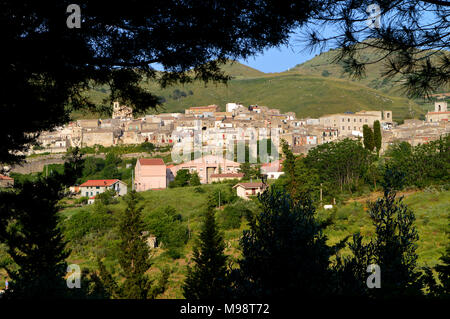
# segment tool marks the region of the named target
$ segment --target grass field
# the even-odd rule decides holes
[[[165,298],[182,298],[181,284],[186,273],[186,266],[189,262],[194,241],[193,239],[199,231],[201,223],[201,216],[208,192],[218,187],[227,187],[221,183],[217,185],[203,185],[199,187],[205,191],[201,193],[194,187],[177,188],[164,190],[141,192],[143,198],[142,202],[144,219],[154,210],[169,205],[176,209],[177,213],[181,214],[183,224],[188,225],[192,235],[182,252],[181,258],[173,259],[162,248],[153,249],[153,266],[149,272],[151,276],[157,276],[163,267],[170,267],[173,272],[170,278],[169,289],[160,297]],[[448,244],[448,219],[450,207],[450,191],[431,190],[425,191],[409,192],[403,201],[415,212],[417,229],[420,237],[417,250],[419,257],[418,261],[419,267],[427,265],[432,266],[436,264]],[[325,231],[329,244],[335,243],[347,236],[359,232],[367,239],[375,233],[367,212],[367,204],[363,198],[339,206],[333,211],[320,209],[317,213],[319,218],[324,218],[333,213],[335,223]],[[89,268],[95,268],[94,256],[109,256],[103,260],[111,270],[116,266],[115,275],[118,275],[115,258],[111,256],[112,246],[118,239],[114,234],[114,228],[101,235],[87,234],[80,244],[85,247],[81,250],[74,249],[69,261],[80,264]],[[247,228],[245,220],[239,229],[227,230],[223,232],[227,247],[226,252],[235,265],[240,255],[239,246],[239,240],[243,229]],[[93,206],[62,210],[61,215],[67,218],[79,213],[84,210],[90,210]],[[110,206],[114,215],[125,208],[124,202]],[[342,254],[349,253],[345,249]]]

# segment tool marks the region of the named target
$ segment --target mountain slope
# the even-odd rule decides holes
[[[325,114],[349,111],[370,110],[393,110],[394,119],[401,119],[419,116],[424,113],[417,103],[406,98],[392,95],[381,92],[358,83],[343,79],[305,74],[299,70],[274,74],[267,74],[235,62],[224,67],[227,73],[235,77],[227,84],[206,84],[199,82],[173,86],[162,89],[154,82],[142,84],[149,91],[163,98],[163,106],[159,108],[157,112],[183,112],[187,107],[214,104],[218,104],[223,111],[227,102],[239,102],[245,105],[256,104],[279,109],[284,112],[295,111],[298,117],[317,117]],[[91,97],[98,102],[108,94],[105,89],[100,88],[91,92]],[[311,74],[316,72],[312,61],[313,67],[309,68]],[[338,72],[329,66],[329,72]],[[78,114],[74,117],[85,117],[87,116]]]

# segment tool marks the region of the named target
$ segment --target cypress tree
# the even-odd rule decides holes
[[[367,125],[364,125],[363,128],[363,139],[364,147],[370,151],[372,152],[374,149],[374,137],[372,129]]]
[[[227,258],[224,253],[225,245],[215,220],[213,209],[209,207],[206,212],[199,239],[194,247],[193,254],[194,267],[188,267],[188,272],[187,277],[183,286],[184,296],[188,299],[212,299],[223,298],[227,296],[228,284],[226,264]]]
[[[374,147],[376,148],[377,152],[378,154],[381,148],[382,140],[382,139],[380,123],[377,119],[374,123],[373,128],[373,133]]]
[[[146,299],[150,288],[150,282],[145,273],[150,267],[151,263],[149,257],[149,248],[143,235],[144,229],[144,224],[141,218],[142,207],[137,207],[140,196],[134,191],[126,195],[125,200],[128,205],[119,222],[119,233],[121,241],[119,247],[119,263],[124,274],[125,280],[121,287],[121,297],[128,299]]]

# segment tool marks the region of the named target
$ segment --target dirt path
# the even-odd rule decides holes
[[[368,201],[374,201],[378,198],[384,197],[382,192],[373,192],[371,194],[359,197],[353,198],[350,199],[345,202],[349,203],[354,202],[364,203]],[[418,192],[420,191],[418,190],[408,190],[406,191],[402,191],[397,193],[397,197],[403,196],[406,197]]]

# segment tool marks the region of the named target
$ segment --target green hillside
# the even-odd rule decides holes
[[[217,84],[198,82],[173,86],[163,89],[155,82],[142,84],[149,91],[163,98],[164,104],[155,112],[183,112],[187,107],[214,104],[218,104],[223,111],[227,102],[239,102],[245,105],[256,104],[279,109],[284,112],[291,111],[295,112],[298,117],[317,117],[325,114],[349,111],[370,110],[393,110],[394,119],[417,117],[426,112],[427,106],[398,95],[384,92],[367,86],[367,79],[360,82],[352,81],[340,73],[342,66],[330,64],[331,53],[327,52],[287,72],[272,74],[266,74],[237,62],[230,63],[224,66],[224,70],[234,78],[226,84]],[[107,95],[108,91],[104,88],[96,88],[89,93],[92,99],[97,102],[101,102]],[[77,112],[72,115],[74,119],[99,116],[98,114]],[[328,72],[327,76],[321,75],[324,70]],[[371,81],[380,81],[378,77]]]
[[[402,81],[398,75],[389,80],[382,77],[384,71],[386,70],[384,56],[381,52],[371,48],[366,48],[358,52],[358,59],[365,62],[382,60],[375,63],[366,65],[365,75],[361,79],[355,80],[349,79],[348,74],[344,74],[344,63],[335,61],[340,49],[333,49],[322,53],[307,61],[292,68],[288,73],[298,73],[306,75],[314,75],[335,78],[344,79],[370,87],[379,90],[384,93],[395,96],[405,96],[405,92],[402,86]],[[432,57],[432,61],[438,59],[441,54],[446,54],[442,52]],[[440,88],[438,92],[446,92],[449,88]]]
[[[143,197],[140,203],[143,207],[143,218],[146,222],[156,212],[170,204],[181,217],[181,224],[189,228],[191,235],[186,244],[181,248],[179,258],[170,257],[165,248],[159,248],[154,251],[152,259],[153,265],[149,273],[150,277],[157,276],[164,267],[169,267],[173,271],[170,277],[168,290],[160,297],[165,298],[183,298],[181,286],[186,274],[186,267],[191,257],[194,240],[200,231],[201,217],[208,194],[216,188],[220,188],[224,191],[230,187],[225,184],[203,185],[197,187],[186,187],[144,192],[140,193]],[[72,255],[68,258],[70,263],[77,263],[81,266],[96,269],[95,256],[104,257],[104,262],[113,272],[115,276],[119,275],[117,271],[118,263],[114,254],[117,237],[115,226],[117,216],[125,209],[125,204],[122,200],[117,204],[107,206],[108,220],[112,220],[107,225],[95,224],[96,218],[102,214],[97,211],[96,204],[77,208],[69,208],[61,212],[63,231],[66,237],[72,234],[77,236],[78,240],[71,242]],[[447,212],[450,201],[450,190],[433,192],[419,191],[406,194],[405,202],[414,213],[417,218],[415,222],[419,236],[417,252],[419,256],[418,267],[435,265],[443,253],[448,242],[446,234],[447,228]],[[325,230],[329,244],[335,244],[347,236],[359,232],[365,237],[372,238],[374,231],[367,210],[366,200],[375,198],[368,196],[357,202],[340,203],[335,210],[333,219],[334,223]],[[242,231],[248,228],[247,222],[243,219],[240,227],[235,229],[222,229],[227,246],[225,252],[234,263],[240,256],[239,239],[242,235]],[[328,218],[332,212],[320,209],[317,213],[320,219]],[[216,218],[224,214],[224,210],[216,210]],[[6,253],[0,248],[0,257]],[[342,254],[349,253],[347,247]],[[71,218],[80,222],[71,222]]]
[[[223,111],[227,102],[240,102],[245,105],[256,104],[279,109],[284,112],[293,111],[300,117],[315,117],[330,113],[365,110],[393,110],[394,119],[410,118],[410,105],[415,116],[424,113],[416,103],[405,98],[388,95],[362,85],[345,80],[297,74],[286,74],[273,76],[266,75],[261,77],[234,79],[227,84],[212,84],[194,83],[162,89],[155,83],[147,85],[148,90],[164,98],[165,102],[158,112],[183,112],[187,107],[214,104],[218,104]],[[96,91],[95,98],[99,100],[107,94]]]

